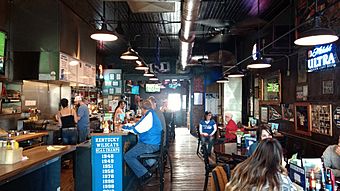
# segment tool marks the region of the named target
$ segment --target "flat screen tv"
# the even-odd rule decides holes
[[[145,92],[148,93],[153,93],[160,92],[160,88],[161,89],[159,84],[145,84]]]
[[[5,64],[6,48],[6,33],[0,31],[0,74],[3,75],[5,74]]]
[[[133,85],[131,88],[131,94],[138,95],[139,93],[139,86],[137,85]]]

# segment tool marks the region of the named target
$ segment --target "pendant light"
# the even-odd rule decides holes
[[[238,71],[232,72],[229,74],[228,73],[228,78],[235,78],[244,77],[244,73],[240,72],[242,71],[236,70]]]
[[[151,81],[158,81],[159,79],[155,76],[148,79]]]
[[[271,64],[270,63],[266,63],[265,60],[264,60],[260,58],[259,58],[255,60],[251,63],[247,65],[247,68],[250,69],[258,69],[267,68],[271,67]]]
[[[129,46],[128,50],[121,55],[120,58],[124,60],[138,60],[139,57],[138,56],[136,52]]]
[[[96,32],[90,35],[91,38],[98,41],[114,41],[118,39],[118,37],[112,32],[114,31],[109,31],[107,28],[107,24],[105,18],[105,1],[103,1],[103,11],[102,26],[100,30],[96,30]]]
[[[143,70],[144,71],[149,69],[149,67],[145,64],[144,63],[140,57],[137,61],[136,59],[137,67],[136,65],[135,70]]]
[[[229,79],[224,77],[222,78],[217,80],[216,83],[228,83],[229,81]]]
[[[328,28],[324,28],[320,26],[321,20],[320,16],[316,16],[315,19],[315,23],[314,28],[308,30],[302,33],[300,37],[294,41],[294,44],[302,46],[313,46],[322,44],[326,44],[334,42],[338,40],[339,38],[334,31]]]
[[[302,33],[300,37],[294,41],[294,44],[302,46],[312,46],[331,43],[337,41],[339,38],[334,31],[329,28],[327,28],[321,27],[321,18],[317,10],[318,5],[316,0],[315,3],[315,10],[314,27]]]
[[[151,77],[156,76],[148,70],[145,70],[145,73],[142,75],[146,77]]]
[[[272,67],[270,63],[266,63],[261,57],[260,48],[260,36],[259,34],[260,28],[258,23],[257,30],[257,39],[258,43],[256,44],[256,48],[259,48],[256,51],[256,60],[252,61],[251,63],[247,65],[247,69],[260,69]],[[258,1],[258,18],[260,15],[260,9],[259,0]],[[239,74],[235,74],[235,76],[239,77]],[[243,74],[242,78],[244,76]]]

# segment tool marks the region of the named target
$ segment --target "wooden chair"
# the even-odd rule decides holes
[[[164,154],[164,164],[169,164],[170,180],[172,182],[173,175],[172,166],[171,156],[169,155],[170,139],[171,133],[169,128],[166,128],[165,133],[165,137]],[[165,165],[164,166],[166,169]]]
[[[209,156],[206,146],[202,146],[201,149],[202,147],[204,161],[205,165],[205,178],[204,187],[203,191],[206,191],[207,189],[208,181],[209,179],[209,175],[216,166],[216,164],[210,163]]]
[[[226,185],[230,178],[230,168],[228,164],[226,164],[222,166],[221,165],[217,166],[213,169],[211,179],[210,178],[211,184],[211,191],[224,191]]]
[[[201,140],[199,129],[199,126],[196,126],[196,130],[197,138],[198,141],[196,154],[199,156],[201,156],[198,154],[200,154]]]

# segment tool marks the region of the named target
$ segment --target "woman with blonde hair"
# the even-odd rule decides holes
[[[235,167],[233,171],[232,177],[225,189],[225,191],[237,191],[241,190],[248,191],[261,191],[265,190],[274,191],[289,191],[296,190],[287,174],[286,169],[282,167],[282,149],[280,143],[276,139],[268,138],[269,139],[262,140],[258,146],[253,154],[247,159]]]

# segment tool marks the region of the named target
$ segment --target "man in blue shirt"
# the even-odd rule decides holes
[[[86,104],[86,102],[85,98],[78,96],[75,99],[75,101],[78,106],[77,114],[78,116],[78,123],[77,121],[78,130],[79,134],[78,132],[79,141],[80,143],[85,141],[88,137],[89,131],[89,122],[90,124],[89,117],[89,110]]]
[[[142,113],[143,117],[134,125],[129,127],[125,126],[124,125],[123,129],[138,135],[138,143],[126,153],[124,157],[126,162],[133,171],[138,178],[141,183],[144,184],[148,182],[152,176],[152,173],[147,170],[141,163],[138,159],[139,156],[146,153],[153,153],[159,150],[161,141],[162,131],[162,126],[160,120],[157,116],[156,112],[152,109],[152,105],[149,100],[145,100],[141,103]]]

